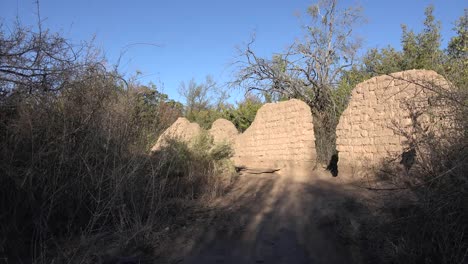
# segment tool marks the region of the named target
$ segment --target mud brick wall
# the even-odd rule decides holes
[[[336,132],[339,155],[338,167],[341,175],[344,168],[366,168],[378,165],[385,159],[393,159],[398,162],[404,152],[410,150],[412,137],[417,129],[430,129],[436,134],[446,133],[441,127],[451,124],[444,118],[450,111],[450,102],[444,102],[432,88],[436,87],[449,89],[449,84],[444,78],[433,71],[421,70],[410,70],[376,77],[359,84],[354,89],[348,106],[341,116]],[[243,134],[239,134],[231,122],[224,119],[217,120],[209,131],[216,143],[224,141],[231,143],[235,153],[233,159],[235,165],[253,168],[267,168],[280,169],[280,173],[293,173],[310,175],[315,165],[316,156],[315,141],[311,111],[307,103],[293,99],[288,101],[266,104],[260,108],[253,123]],[[179,118],[168,130],[163,133],[154,147],[153,151],[161,148],[169,138],[176,138],[188,142],[202,131],[200,127],[184,118]]]
[[[234,151],[233,161],[236,166],[244,166],[250,168],[267,169],[280,169],[279,173],[290,173],[310,175],[315,165],[316,156],[315,147],[315,141],[311,110],[307,104],[299,100],[292,99],[284,102],[266,104],[260,108],[251,126],[242,134],[238,134],[237,129],[230,121],[223,119],[216,120],[209,131],[213,138],[214,143],[225,142],[231,143]],[[190,123],[186,118],[180,118],[165,131],[158,140],[151,151],[157,151],[164,147],[171,138],[188,143],[201,132],[201,128],[195,123]]]
[[[448,87],[447,81],[433,71],[421,70],[410,70],[376,77],[359,84],[354,89],[348,106],[340,118],[337,128],[337,148],[339,152],[339,168],[362,168],[377,165],[385,158],[394,157],[398,163],[402,153],[410,148],[410,144],[405,134],[411,135],[414,129],[432,125],[439,120],[435,117],[441,113],[440,107],[433,107],[438,95],[429,88],[435,84],[440,87]]]
[[[307,104],[299,100],[292,99],[292,100],[276,103],[268,103],[261,107],[257,113],[254,121],[248,129],[242,134],[237,137],[235,145],[235,155],[234,160],[236,165],[257,168],[276,168],[281,170],[279,172],[310,173],[315,165],[316,154],[315,147],[315,140],[313,127],[311,110]]]
[[[161,135],[151,150],[152,152],[160,150],[166,146],[169,140],[178,140],[182,142],[189,143],[191,142],[193,138],[200,134],[202,130],[200,126],[196,123],[192,123],[185,118],[180,117],[167,129]]]
[[[217,119],[212,125],[211,129],[209,131],[210,135],[213,137],[213,141],[215,144],[220,143],[228,143],[233,144],[235,141],[239,133],[233,123],[225,119]]]

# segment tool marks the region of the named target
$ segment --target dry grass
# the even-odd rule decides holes
[[[435,130],[418,123],[413,124],[411,134],[403,129],[395,126],[395,130],[405,137],[409,146],[415,149],[414,162],[409,170],[403,166],[395,165],[395,160],[399,161],[402,157],[395,157],[392,163],[383,163],[381,172],[376,178],[376,182],[385,182],[385,186],[393,186],[385,190],[380,190],[374,197],[380,204],[376,209],[378,213],[372,217],[364,220],[361,225],[371,227],[362,231],[363,248],[371,262],[390,263],[465,263],[468,259],[468,205],[468,144],[466,132],[468,127],[468,109],[462,105],[467,102],[465,91],[454,89],[446,94],[439,94],[437,101],[445,100],[452,103],[449,117],[443,116],[451,121],[452,126],[443,129],[439,127]],[[454,98],[463,104],[452,102]]]
[[[66,262],[71,263],[87,263],[104,262],[119,258],[141,259],[151,254],[165,224],[184,209],[183,201],[215,196],[221,193],[230,182],[229,164],[225,163],[231,152],[224,145],[213,148],[213,144],[206,135],[195,143],[197,148],[189,148],[182,143],[174,142],[160,154],[150,155],[148,150],[158,136],[175,118],[170,112],[152,111],[142,112],[139,94],[130,87],[123,89],[117,80],[104,72],[93,72],[84,75],[70,83],[58,93],[16,94],[1,99],[0,139],[0,257],[7,257],[10,262],[27,261],[38,263]],[[169,116],[161,118],[164,113]]]

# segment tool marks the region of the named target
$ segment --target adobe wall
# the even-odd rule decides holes
[[[209,132],[213,138],[213,142],[216,144],[225,142],[226,143],[233,144],[235,141],[239,133],[233,123],[225,119],[220,118],[222,119],[217,119],[212,125],[209,131]]]
[[[434,71],[420,70],[410,70],[376,77],[358,84],[352,93],[348,107],[341,116],[336,131],[336,143],[339,154],[338,166],[340,175],[359,171],[363,172],[380,164],[384,159],[399,162],[403,153],[411,148],[408,139],[412,137],[416,129],[430,129],[436,134],[446,133],[441,128],[446,125],[450,126],[450,121],[441,117],[450,111],[449,103],[441,101],[432,90],[433,84],[445,88],[449,88],[449,83]],[[288,101],[266,104],[260,108],[253,123],[243,134],[239,134],[231,122],[224,119],[216,120],[209,131],[215,143],[224,142],[231,143],[235,154],[233,158],[235,165],[262,169],[266,168],[279,169],[279,173],[289,173],[310,175],[315,166],[316,154],[311,110],[307,104],[299,100],[292,99]],[[158,150],[165,145],[168,139],[178,139],[188,142],[202,131],[200,127],[184,118],[180,118],[162,134],[152,151]]]
[[[315,141],[311,111],[308,105],[300,100],[293,99],[291,100],[282,102],[265,104],[258,111],[254,121],[248,129],[242,134],[237,137],[234,148],[235,152],[234,161],[237,166],[244,166],[254,168],[269,168],[280,169],[279,173],[311,174],[315,164],[316,155],[315,146]]]
[[[436,100],[432,100],[436,94],[423,86],[431,87],[431,82],[444,87],[448,87],[448,82],[434,71],[420,70],[410,70],[376,77],[359,84],[354,89],[348,106],[341,116],[336,132],[337,138],[336,142],[339,153],[339,166],[340,172],[344,170],[348,173],[365,170],[379,164],[385,159],[394,158],[395,162],[400,162],[402,153],[409,150],[410,144],[404,134],[413,135],[414,129],[420,129],[424,127],[433,127],[439,120],[437,116],[441,108],[433,107]]]
[[[288,101],[276,103],[269,103],[262,106],[258,111],[254,121],[248,129],[242,134],[238,134],[237,129],[230,121],[223,119],[216,120],[209,131],[213,138],[214,143],[226,142],[232,145],[234,152],[233,161],[236,166],[262,170],[267,169],[279,170],[279,173],[293,173],[297,175],[310,175],[315,166],[316,152],[311,110],[307,104],[299,100],[292,99]],[[166,145],[169,139],[176,139],[188,143],[201,132],[201,128],[195,123],[190,123],[186,118],[180,118],[165,131],[158,140],[151,151],[157,151]]]
[[[202,130],[200,126],[196,123],[191,123],[187,118],[179,117],[169,128],[164,131],[158,139],[156,143],[151,150],[153,152],[158,151],[167,146],[168,141],[173,140],[178,140],[186,143],[190,143],[194,137],[200,134]]]

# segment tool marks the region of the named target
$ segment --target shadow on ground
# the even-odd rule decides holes
[[[246,175],[241,178],[228,195],[216,202],[197,217],[171,239],[168,262],[173,263],[335,263],[359,263],[363,261],[356,242],[359,238],[360,227],[357,218],[368,215],[368,206],[363,204],[366,199],[362,191],[340,183],[336,178],[315,176],[308,178],[298,178],[276,174],[264,174],[260,175]]]

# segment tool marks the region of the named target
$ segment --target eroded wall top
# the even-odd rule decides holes
[[[315,141],[311,110],[307,104],[299,100],[292,99],[284,102],[266,104],[259,109],[253,123],[243,134],[238,134],[237,129],[229,120],[219,119],[214,122],[209,132],[212,136],[214,143],[226,142],[232,145],[234,152],[233,160],[236,166],[242,167],[263,169],[267,168],[278,170],[282,173],[310,174],[314,168],[316,156],[315,147]],[[169,139],[174,139],[189,142],[202,131],[196,123],[190,123],[186,118],[180,118],[163,133],[152,150],[156,151],[164,147]]]
[[[210,128],[209,132],[213,138],[214,143],[220,143],[225,142],[230,144],[234,143],[239,133],[233,123],[225,119],[217,119],[212,125],[211,130]]]
[[[152,151],[157,151],[163,148],[167,145],[170,140],[178,140],[183,142],[190,143],[194,137],[200,134],[201,130],[200,126],[196,123],[191,123],[187,118],[180,117],[166,130],[163,132],[151,150]]]

